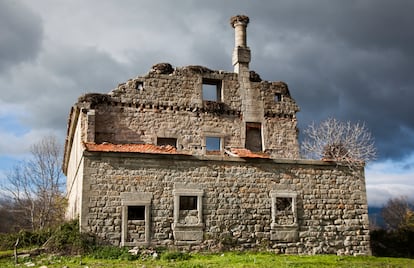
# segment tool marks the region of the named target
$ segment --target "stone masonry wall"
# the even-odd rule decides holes
[[[174,198],[173,193],[177,184],[194,185],[202,192],[202,243],[192,243],[192,249],[221,249],[225,248],[254,249],[269,248],[279,253],[320,254],[370,254],[367,206],[363,173],[351,171],[344,167],[317,161],[293,161],[228,158],[216,156],[198,158],[191,156],[106,153],[85,153],[83,192],[83,213],[81,217],[81,228],[86,231],[91,231],[119,246],[121,239],[122,219],[121,194],[126,193],[144,192],[152,195],[150,215],[150,244],[171,247],[187,245],[175,240],[172,226],[174,219]],[[297,226],[296,231],[277,229],[272,223],[272,205],[271,195],[296,196],[295,209],[297,216]],[[287,234],[287,241],[279,240],[280,234]]]
[[[177,69],[169,74],[160,74],[151,72],[145,76],[129,80],[107,95],[99,96],[93,99],[85,97],[81,98],[77,105],[82,109],[90,109],[94,111],[94,126],[88,126],[95,131],[95,143],[111,142],[115,144],[130,143],[143,143],[156,144],[157,137],[176,138],[179,150],[185,150],[197,155],[203,154],[204,139],[206,135],[222,137],[224,141],[224,148],[245,148],[245,123],[244,116],[241,110],[241,99],[237,74],[209,70],[204,67],[190,66]],[[286,84],[282,82],[263,82],[250,82],[253,88],[258,89],[259,94],[255,97],[257,102],[263,102],[264,112],[259,122],[262,123],[263,149],[271,154],[271,158],[298,158],[299,152],[297,125],[295,114],[299,109],[290,95]],[[220,102],[202,101],[202,88],[203,80],[220,81],[222,98]],[[274,100],[278,93],[280,100]]]

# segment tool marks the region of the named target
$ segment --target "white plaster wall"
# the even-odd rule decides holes
[[[74,219],[80,215],[81,200],[83,171],[83,153],[84,149],[82,144],[81,133],[82,135],[81,128],[83,114],[80,114],[77,123],[70,154],[67,171],[67,191],[68,207],[66,213],[66,219]]]

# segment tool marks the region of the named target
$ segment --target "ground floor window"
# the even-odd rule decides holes
[[[129,246],[144,245],[149,244],[150,240],[150,215],[152,195],[153,194],[137,192],[133,192],[131,193],[121,193],[122,217],[122,221],[121,246]]]
[[[174,239],[178,241],[191,243],[192,242],[201,242],[203,238],[203,227],[204,229],[202,207],[203,190],[194,188],[189,188],[188,186],[176,187],[173,192],[174,198],[174,220],[172,227],[174,235]]]
[[[279,241],[290,242],[296,241],[298,237],[298,231],[297,208],[297,194],[293,192],[270,191],[271,203],[271,240],[275,240]]]
[[[128,220],[145,220],[145,206],[128,206]]]

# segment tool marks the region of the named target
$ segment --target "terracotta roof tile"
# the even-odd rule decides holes
[[[92,152],[130,152],[139,153],[162,154],[175,154],[188,155],[191,153],[183,151],[179,151],[174,147],[170,145],[163,146],[159,146],[151,144],[118,144],[106,143],[98,144],[88,142],[90,143],[83,143],[87,151]],[[270,155],[260,152],[253,152],[247,149],[243,148],[232,148],[230,152],[238,157],[245,158],[270,158]]]
[[[120,144],[104,143],[100,144],[92,143],[84,143],[86,150],[92,152],[132,152],[141,153],[164,154],[187,154],[184,152],[177,152],[176,148],[170,145],[164,146],[160,146],[149,144]]]
[[[232,147],[231,152],[235,154],[239,157],[244,158],[270,158],[270,155],[266,153],[260,152],[253,152],[248,149],[242,148],[233,148]]]

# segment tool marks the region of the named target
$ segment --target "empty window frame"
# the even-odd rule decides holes
[[[135,85],[135,88],[139,91],[143,91],[144,90],[143,83],[142,81],[137,81]]]
[[[128,206],[127,211],[128,209],[128,220],[145,220],[145,206]]]
[[[196,196],[180,196],[180,199],[179,210],[197,210],[197,201],[198,197]]]
[[[165,146],[169,145],[174,147],[177,148],[177,139],[175,138],[169,138],[161,137],[157,137],[157,145],[160,146]]]
[[[246,123],[246,135],[245,148],[248,149],[253,152],[258,152],[262,151],[262,138],[261,123]]]
[[[179,224],[189,225],[200,224],[202,223],[202,202],[203,190],[195,189],[176,189],[173,191],[174,199],[174,223]]]
[[[148,193],[138,192],[129,192],[127,193],[121,193],[122,216],[121,237],[121,246],[128,246],[145,245],[149,244],[150,240],[150,221],[151,221],[150,217],[152,194]]]
[[[222,96],[221,92],[222,84],[221,80],[203,79],[202,88],[202,97],[204,101],[210,101],[221,102],[222,100]]]
[[[207,154],[212,153],[212,154],[217,153],[218,153],[221,151],[222,145],[221,137],[207,136],[205,138],[205,144],[206,152]]]
[[[279,102],[282,101],[282,94],[280,93],[276,93],[274,96],[274,100],[275,102]]]
[[[294,224],[295,220],[294,218],[293,203],[293,198],[291,197],[276,197],[276,212],[275,210],[276,218],[276,223],[280,225],[289,225]]]
[[[289,193],[271,192],[272,206],[272,226],[290,226],[297,225],[296,199],[296,193]]]

